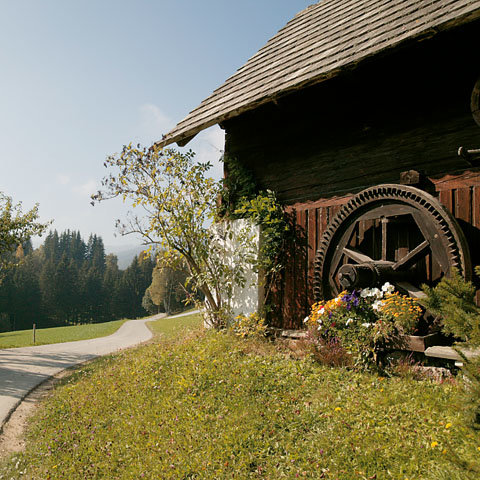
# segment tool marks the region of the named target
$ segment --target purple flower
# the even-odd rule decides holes
[[[353,307],[357,307],[359,304],[359,298],[357,292],[354,290],[350,293],[345,294],[342,298],[342,300],[346,305],[347,310],[350,311]]]

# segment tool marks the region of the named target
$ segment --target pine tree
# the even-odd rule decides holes
[[[103,287],[105,294],[103,309],[104,318],[111,319],[119,318],[123,315],[116,303],[117,297],[115,293],[117,289],[122,274],[118,267],[118,258],[112,254],[106,255],[106,267],[103,279]]]
[[[467,347],[480,349],[480,309],[475,302],[475,286],[470,282],[465,281],[454,268],[449,277],[444,277],[435,287],[431,288],[424,286],[424,290],[427,295],[425,306],[431,311],[441,316],[444,332],[464,341]],[[464,403],[470,413],[472,425],[475,429],[480,429],[480,356],[466,357],[463,351],[457,344],[456,351],[463,359],[463,372],[468,380],[465,390]],[[480,275],[478,266],[475,270]]]
[[[443,331],[475,346],[480,346],[480,309],[475,302],[475,297],[476,287],[470,282],[465,281],[459,274],[457,270],[454,269],[449,277],[445,276],[434,288],[424,286],[424,290],[427,295],[425,302],[425,306],[432,312],[441,316],[443,324]]]
[[[41,306],[41,293],[38,273],[35,256],[31,253],[24,258],[24,260],[13,270],[12,288],[14,292],[11,303],[11,308],[16,320],[16,329],[24,329],[31,328],[33,323],[40,327],[44,326],[45,320]]]

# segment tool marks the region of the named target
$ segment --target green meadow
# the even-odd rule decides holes
[[[33,329],[9,332],[0,333],[0,348],[9,348],[58,343],[97,338],[109,335],[115,332],[127,319],[120,320],[102,323],[89,324],[70,326],[37,329],[35,333],[35,344],[33,341]]]
[[[404,377],[386,377],[339,368],[320,367],[308,355],[302,359],[293,358],[283,349],[267,341],[240,339],[229,333],[202,330],[199,314],[175,319],[162,319],[152,323],[157,336],[153,342],[103,358],[82,367],[60,384],[31,420],[25,453],[15,455],[0,463],[0,478],[57,479],[269,479],[394,479],[398,480],[429,479],[477,479],[480,462],[480,433],[467,429],[459,384],[455,380],[441,384],[427,380],[419,381]]]

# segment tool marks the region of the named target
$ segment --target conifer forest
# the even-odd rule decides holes
[[[142,303],[146,291],[152,282],[152,273],[156,262],[151,255],[140,255],[134,258],[130,265],[124,271],[119,269],[116,255],[110,254],[106,255],[102,238],[91,234],[86,243],[78,232],[68,230],[60,234],[56,231],[50,232],[40,247],[34,250],[30,241],[19,246],[14,253],[9,254],[15,257],[16,267],[8,269],[2,274],[0,293],[0,331],[18,330],[30,328],[34,322],[38,328],[75,324],[103,322],[123,318],[136,318],[160,311],[158,306],[149,302],[143,303],[150,311],[145,310]]]

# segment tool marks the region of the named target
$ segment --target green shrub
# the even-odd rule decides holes
[[[243,338],[250,337],[265,337],[267,333],[267,326],[264,318],[260,316],[256,311],[247,316],[242,314],[236,317],[232,326],[232,329],[235,335]]]
[[[472,282],[466,281],[461,277],[456,269],[452,269],[452,275],[443,277],[439,283],[434,287],[422,286],[427,297],[423,302],[427,309],[441,317],[443,330],[446,334],[450,334],[472,345],[480,346],[480,309],[475,302],[475,287]]]
[[[449,277],[445,277],[434,287],[423,286],[427,296],[424,303],[429,310],[440,316],[444,332],[463,341],[463,346],[469,348],[480,348],[480,309],[475,302],[475,287],[472,283],[463,279],[455,268]],[[463,366],[462,370],[467,380],[463,400],[469,408],[471,423],[474,428],[480,429],[480,357],[467,358],[462,350],[458,348],[461,344],[457,344],[454,348],[463,359]],[[478,266],[475,271],[478,273]]]
[[[465,437],[471,437],[472,431],[480,429],[480,357],[467,358],[460,346],[468,348],[480,348],[480,309],[475,302],[475,286],[470,282],[463,279],[454,268],[449,277],[445,277],[434,287],[423,286],[427,297],[423,302],[430,311],[440,316],[444,332],[463,341],[462,344],[458,343],[453,347],[463,359],[462,373],[465,378],[461,399],[468,423],[474,429],[469,433],[465,433]],[[477,462],[463,451],[461,451],[451,459],[463,468],[473,470],[480,476],[480,469]],[[480,273],[477,266],[475,272]],[[452,475],[448,478],[456,478]]]

